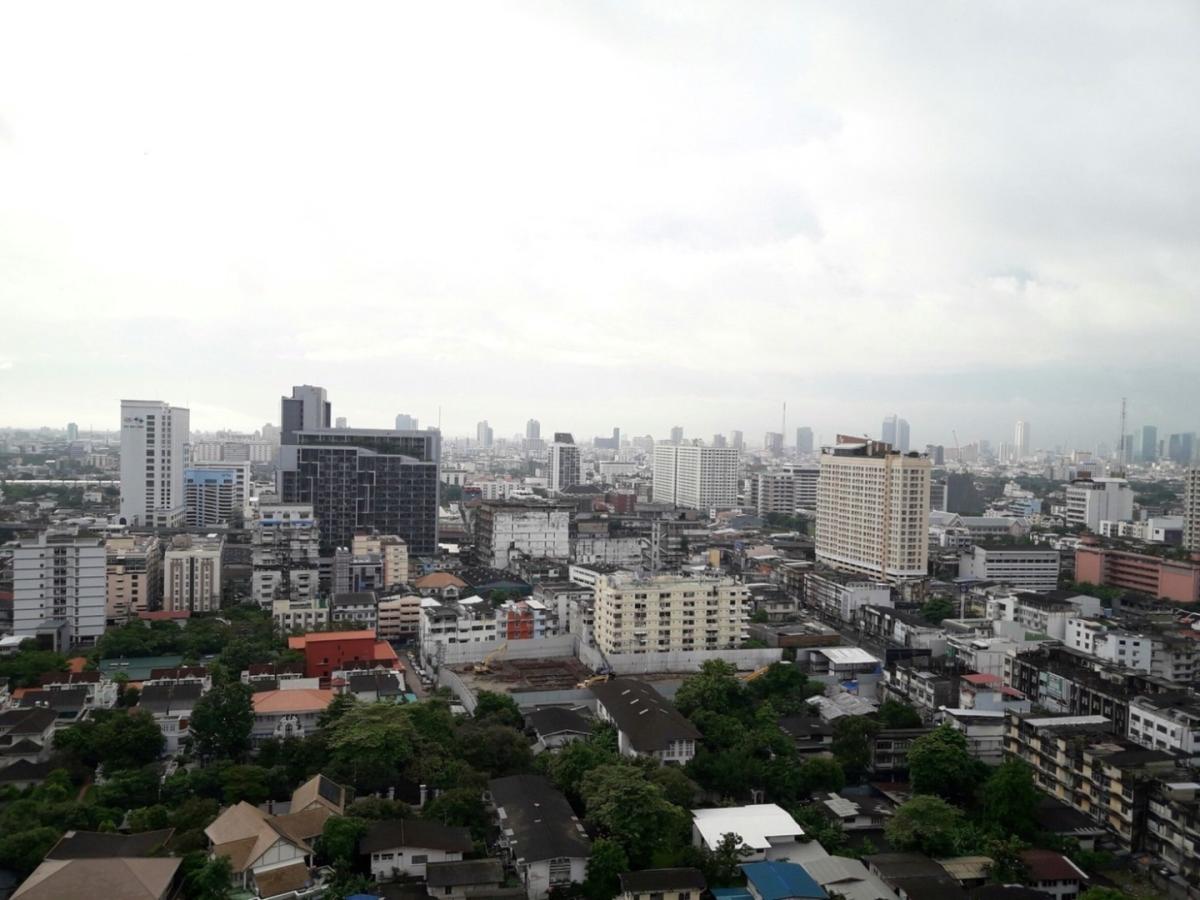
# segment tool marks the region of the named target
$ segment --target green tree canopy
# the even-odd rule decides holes
[[[689,717],[702,710],[707,712],[736,717],[747,717],[753,712],[753,705],[748,702],[748,690],[745,682],[738,678],[735,666],[720,660],[711,660],[703,664],[700,671],[684,680],[675,696],[674,702],[680,712]]]
[[[918,851],[932,857],[952,856],[956,853],[960,840],[960,831],[963,825],[963,815],[960,810],[935,795],[919,795],[899,806],[885,828],[885,834],[890,845],[898,851]]]
[[[888,698],[881,704],[878,711],[878,719],[881,727],[886,729],[909,728],[920,728],[923,723],[919,714],[912,705]]]
[[[55,748],[82,765],[91,768],[103,763],[107,772],[138,768],[157,761],[162,751],[165,741],[160,729],[150,712],[139,709],[95,710],[91,718],[56,733],[54,739]]]
[[[943,597],[935,597],[928,600],[921,608],[921,616],[928,622],[935,625],[939,624],[945,619],[955,615],[956,609],[952,601]]]
[[[970,755],[965,734],[944,723],[932,732],[913,741],[908,752],[910,780],[914,792],[920,794],[935,794],[953,803],[966,806],[973,798],[979,783],[986,774],[986,769]]]
[[[482,690],[477,693],[477,703],[474,713],[475,719],[491,724],[505,725],[517,729],[524,728],[524,721],[516,702],[510,695]]]
[[[639,767],[623,764],[608,764],[593,769],[584,776],[581,788],[587,818],[602,834],[611,838],[624,848],[634,866],[646,866],[658,849],[683,844],[689,818],[686,811],[668,801],[662,787],[648,780]]]
[[[880,728],[878,722],[865,716],[842,716],[834,720],[831,751],[842,767],[847,781],[853,783],[859,782],[869,769],[870,763],[870,741]]]
[[[610,900],[619,894],[619,875],[630,870],[629,860],[621,844],[607,838],[599,838],[593,843],[588,861],[586,879],[583,885],[583,895],[590,900]]]
[[[1042,796],[1034,782],[1032,769],[1023,761],[1014,758],[1006,761],[992,771],[982,786],[982,807],[984,819],[1001,833],[1015,835],[1028,839],[1037,833],[1039,826],[1037,815]]]
[[[204,759],[215,759],[242,760],[250,750],[254,717],[251,688],[238,681],[215,686],[196,703],[191,720],[191,726],[198,754]]]

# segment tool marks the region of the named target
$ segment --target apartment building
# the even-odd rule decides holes
[[[733,448],[706,447],[695,445],[657,444],[654,448],[653,479],[653,494],[655,503],[669,503],[679,507],[700,510],[728,509],[737,506],[739,451]]]
[[[804,591],[806,607],[817,611],[828,617],[849,623],[857,621],[859,608],[868,605],[892,607],[891,588],[887,583],[867,579],[830,569],[823,568],[806,573]]]
[[[410,641],[417,638],[420,628],[421,598],[418,594],[388,597],[380,600],[378,606],[377,634],[379,638],[388,641]]]
[[[1072,617],[1067,620],[1063,642],[1067,647],[1108,663],[1148,673],[1152,672],[1153,666],[1155,640],[1152,636],[1139,634],[1122,629],[1100,619]]]
[[[820,471],[819,466],[785,466],[781,469],[755,474],[749,479],[750,495],[749,504],[755,508],[760,516],[772,514],[794,515],[799,509],[810,510],[817,508],[817,487]]]
[[[1164,694],[1133,698],[1129,704],[1128,737],[1145,748],[1177,752],[1191,759],[1200,757],[1200,698],[1189,691],[1181,691],[1174,694]]]
[[[915,454],[902,455],[880,442],[840,437],[837,446],[822,449],[818,487],[816,535],[816,561],[833,568],[853,572],[891,583],[927,576],[930,480],[930,460]]]
[[[641,578],[625,572],[600,577],[595,586],[594,629],[596,644],[605,653],[637,653],[738,648],[747,638],[749,607],[749,589],[730,578],[709,578],[660,575]]]
[[[356,557],[371,554],[379,557],[381,568],[381,577],[379,587],[385,590],[408,583],[409,575],[408,547],[405,541],[397,535],[360,535],[354,535],[351,545],[352,555]]]
[[[1075,555],[1076,581],[1100,585],[1120,587],[1172,602],[1185,604],[1200,603],[1200,563],[1167,558],[1102,546],[1097,539],[1085,535],[1077,546]]]
[[[1194,552],[1200,552],[1200,467],[1193,467],[1188,470],[1185,476],[1185,487],[1183,517],[1184,523],[1183,546]]]
[[[130,526],[173,528],[183,525],[186,511],[184,492],[185,447],[189,439],[190,410],[157,401],[121,400],[120,519]]]
[[[319,583],[319,529],[311,504],[260,504],[250,526],[252,572],[251,581],[253,598],[262,608],[270,608],[277,599],[305,604],[316,599]]]
[[[107,538],[105,542],[106,558],[106,616],[109,621],[124,622],[132,615],[158,609],[161,601],[162,576],[161,572],[162,554],[159,539],[152,535],[120,535]]]
[[[106,621],[106,571],[107,553],[103,538],[74,527],[58,527],[20,539],[12,545],[13,601],[12,635],[22,638],[50,637],[56,650],[94,644],[104,633]]]
[[[960,553],[959,578],[972,578],[1006,584],[1016,590],[1034,592],[1049,592],[1057,589],[1061,562],[1061,553],[1056,549],[1031,545],[1016,546],[1004,544],[985,544],[977,543]]]
[[[375,632],[378,618],[378,598],[373,590],[334,594],[329,609],[329,618],[331,624],[348,631],[367,630]]]
[[[222,538],[215,536],[203,537],[177,534],[164,554],[163,569],[163,609],[169,611],[207,612],[219,609],[221,605],[221,568],[224,543]]]
[[[474,597],[456,601],[439,602],[425,597],[421,602],[418,636],[422,658],[433,663],[439,659],[439,647],[443,645],[466,643],[483,643],[497,641],[499,632],[496,611],[490,604],[478,597]]]
[[[272,618],[276,629],[284,634],[305,633],[325,628],[330,620],[330,610],[328,601],[314,596],[306,598],[286,598],[276,599],[271,602]]]
[[[1066,506],[1066,519],[1069,524],[1084,527],[1093,532],[1098,532],[1102,520],[1127,521],[1133,519],[1133,491],[1125,478],[1088,478],[1073,480],[1065,490]]]
[[[479,564],[500,570],[508,569],[517,558],[524,557],[559,559],[566,560],[571,556],[570,528],[573,505],[568,503],[549,503],[531,500],[522,501],[485,502],[478,507],[475,516],[474,531],[477,557]]]
[[[1200,892],[1200,783],[1189,773],[1180,773],[1177,777],[1169,775],[1160,778],[1151,786],[1147,808],[1145,834],[1145,849],[1157,861],[1161,861],[1173,872],[1189,884],[1194,892]]]
[[[554,440],[549,447],[548,460],[548,487],[551,493],[560,493],[582,482],[580,449],[574,442],[573,435],[566,433],[555,433]]]

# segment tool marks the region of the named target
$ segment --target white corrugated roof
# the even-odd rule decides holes
[[[757,804],[738,807],[693,810],[694,824],[708,846],[712,848],[717,846],[725,834],[732,833],[740,835],[745,846],[755,849],[765,849],[770,846],[769,837],[784,837],[793,838],[804,834],[803,830],[790,814],[775,804]]]
[[[855,647],[838,647],[836,648],[821,648],[814,651],[823,655],[833,664],[879,664],[879,659],[863,649]]]

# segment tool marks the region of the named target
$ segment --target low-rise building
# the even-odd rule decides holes
[[[272,619],[277,630],[285,634],[310,631],[323,628],[329,623],[330,608],[327,600],[313,597],[309,599],[277,599],[271,602]]]
[[[463,827],[447,826],[435,821],[415,819],[393,819],[372,822],[359,842],[359,854],[369,857],[370,872],[376,881],[388,881],[397,879],[402,875],[425,878],[429,864],[462,860],[464,855],[473,849],[473,843],[469,830]]]
[[[617,896],[617,900],[700,900],[708,887],[702,872],[694,868],[667,868],[621,873],[619,877],[620,892]]]
[[[1085,872],[1064,855],[1054,851],[1042,849],[1028,849],[1020,852],[1020,858],[1026,873],[1025,884],[1058,900],[1071,900],[1087,887],[1089,879]]]
[[[890,585],[885,582],[873,581],[862,577],[823,568],[809,571],[805,579],[805,607],[819,612],[826,617],[848,623],[857,621],[859,608],[868,605],[884,608],[893,606]]]
[[[584,881],[592,844],[565,797],[544,777],[537,775],[516,775],[489,781],[488,794],[500,830],[498,844],[525,887],[528,900],[545,900],[553,889]]]
[[[1102,546],[1094,538],[1084,537],[1075,551],[1075,577],[1077,581],[1123,588],[1176,603],[1191,604],[1200,602],[1200,562],[1173,559]]]
[[[347,630],[367,630],[375,632],[378,619],[378,602],[375,592],[369,590],[347,593],[335,594],[330,605],[329,617],[331,624]]]
[[[421,596],[413,594],[386,597],[378,601],[376,631],[380,639],[390,641],[411,641],[417,639],[420,627]]]
[[[1188,690],[1175,693],[1133,698],[1129,703],[1128,726],[1128,737],[1145,748],[1177,752],[1200,763],[1200,750],[1200,700]]]
[[[190,722],[194,709],[204,692],[203,684],[195,682],[144,684],[137,705],[151,714],[162,732],[165,740],[163,751],[165,755],[175,755],[184,749],[184,742],[190,740]]]
[[[742,859],[746,862],[767,860],[786,861],[797,855],[805,832],[790,814],[776,804],[756,804],[744,806],[692,810],[693,823],[693,846],[711,852],[719,847],[726,835],[733,834],[741,838]]]
[[[614,724],[618,732],[618,750],[624,756],[650,756],[664,763],[685,764],[694,757],[700,733],[678,710],[649,684],[634,679],[618,678],[592,685],[591,690],[597,701],[597,712],[600,719]]]
[[[960,553],[959,578],[972,578],[1009,585],[1015,590],[1035,592],[1049,592],[1057,589],[1061,562],[1059,550],[1043,546],[984,543],[976,543]]]
[[[251,741],[255,748],[268,739],[283,740],[290,738],[302,738],[316,731],[320,714],[324,712],[334,696],[332,690],[286,689],[261,691],[252,694],[254,721],[251,733]]]
[[[119,535],[106,538],[106,616],[109,621],[124,622],[133,614],[158,609],[161,601],[162,578],[161,571],[162,554],[159,539],[152,535]]]

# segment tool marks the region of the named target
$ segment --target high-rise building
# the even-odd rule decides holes
[[[1125,478],[1096,478],[1092,479],[1077,479],[1067,486],[1065,493],[1066,507],[1066,520],[1068,524],[1084,527],[1099,534],[1101,521],[1130,521],[1133,516],[1133,491]]]
[[[94,644],[104,633],[106,614],[106,552],[103,538],[74,527],[49,529],[34,536],[19,539],[12,547],[13,581],[13,635],[22,638],[49,637],[55,650],[65,650],[74,646]]]
[[[1017,460],[1023,460],[1029,457],[1030,453],[1030,426],[1028,421],[1024,420],[1016,420],[1014,431],[1014,445]]]
[[[175,535],[164,554],[163,567],[163,609],[169,611],[207,612],[221,609],[221,566],[224,541],[219,537],[202,537],[190,535]]]
[[[734,430],[730,432],[729,446],[739,452],[744,449],[744,436],[742,431],[738,430]]]
[[[203,527],[229,523],[236,513],[242,513],[250,496],[250,462],[216,462],[202,461],[194,464],[184,470],[184,489],[186,512],[185,523],[192,527]]]
[[[1153,462],[1157,460],[1158,456],[1158,446],[1157,427],[1155,426],[1147,425],[1142,427],[1141,438],[1140,460],[1144,462]]]
[[[728,445],[725,435],[717,433],[719,434],[714,434],[712,441],[712,446],[716,448],[726,448]]]
[[[659,444],[654,447],[653,481],[653,494],[655,502],[670,503],[680,507],[702,510],[727,509],[737,505],[738,462],[739,456],[737,449],[687,445]]]
[[[670,433],[670,442],[676,445],[681,444],[683,440],[684,432],[683,428],[680,426],[672,426]]]
[[[184,492],[185,447],[189,439],[189,410],[157,401],[121,400],[121,482],[120,515],[125,524],[138,527],[157,527],[174,528],[183,524],[186,510]]]
[[[493,444],[493,430],[486,419],[477,423],[476,438],[476,442],[479,447],[485,449],[490,449]]]
[[[340,429],[344,429],[348,427],[348,422],[347,417],[337,417],[335,421],[335,428]]]
[[[783,454],[783,433],[769,432],[765,432],[763,445],[765,452],[772,456],[777,457]]]
[[[892,582],[923,578],[927,575],[931,464],[927,458],[903,455],[882,442],[839,436],[835,445],[822,451],[817,492],[816,560],[839,570],[853,572]]]
[[[518,558],[525,557],[567,560],[570,556],[570,542],[571,504],[530,500],[485,502],[476,510],[474,531],[477,561],[481,564],[499,570],[507,569]]]
[[[597,449],[605,449],[620,450],[620,429],[614,426],[612,434],[610,438],[596,437],[593,440],[593,446]]]
[[[526,439],[531,441],[540,439],[540,423],[538,420],[530,418],[526,423],[525,434]]]
[[[251,581],[253,599],[263,608],[271,608],[275,600],[310,602],[317,598],[319,583],[319,529],[311,504],[273,504],[259,504],[250,526],[252,576]]]
[[[332,427],[331,408],[325,388],[308,385],[293,386],[291,398],[281,397],[281,430],[280,439],[282,444],[292,445],[296,443],[295,436],[298,431]]]
[[[881,441],[889,445],[893,448],[898,449],[897,444],[897,415],[892,415],[884,418],[881,429]]]
[[[1185,477],[1185,487],[1183,516],[1184,522],[1184,546],[1194,552],[1200,552],[1200,467],[1195,467],[1188,470]]]
[[[381,577],[378,587],[384,590],[408,583],[409,575],[409,567],[407,545],[402,539],[395,535],[356,535],[352,542],[351,551],[353,556],[373,555],[378,556],[381,566]]]
[[[295,434],[297,442],[290,464],[284,464],[282,454],[279,477],[281,500],[286,504],[311,504],[320,526],[321,557],[331,559],[336,548],[349,546],[355,533],[395,534],[407,543],[410,554],[425,555],[435,553],[437,544],[440,432],[430,429],[413,432],[354,428],[301,430]]]
[[[548,489],[555,493],[564,491],[568,488],[580,484],[582,480],[580,451],[571,433],[555,433],[554,440],[549,449],[548,468]]]
[[[620,573],[601,577],[595,585],[594,616],[594,636],[597,647],[606,654],[735,649],[748,638],[749,608],[749,589],[732,578],[712,578],[659,575],[646,578]]]
[[[1182,466],[1190,466],[1195,459],[1195,433],[1178,433],[1170,435],[1168,442],[1168,458],[1173,462]]]
[[[930,459],[934,466],[943,466],[945,462],[945,449],[943,445],[938,445],[928,444],[926,447],[926,454]]]
[[[71,442],[77,441],[79,438],[79,428],[76,422],[69,422],[66,429],[67,436],[67,440]]]
[[[106,539],[106,617],[109,621],[122,622],[139,612],[159,609],[162,584],[161,567],[162,554],[159,539],[151,535],[116,535]]]
[[[813,429],[808,426],[803,426],[796,429],[796,445],[798,454],[812,454],[814,445],[814,438]]]

